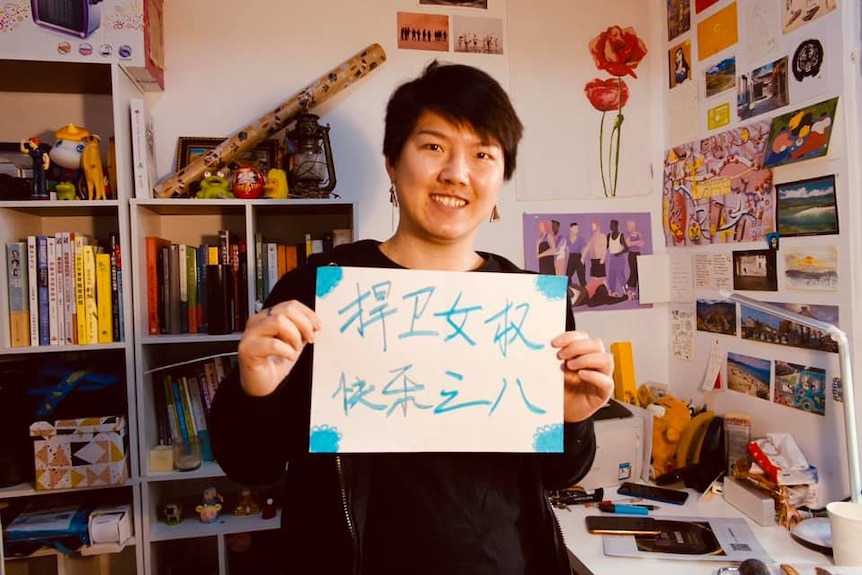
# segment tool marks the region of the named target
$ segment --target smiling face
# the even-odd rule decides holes
[[[387,162],[387,171],[397,190],[399,205],[399,223],[394,239],[416,243],[472,249],[472,242],[479,226],[489,215],[497,200],[504,178],[503,150],[498,142],[480,137],[470,126],[453,123],[439,114],[425,110],[420,116],[404,145],[396,164]]]

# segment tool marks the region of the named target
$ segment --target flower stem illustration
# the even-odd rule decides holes
[[[593,39],[590,43],[590,50],[597,68],[610,74],[614,77],[605,79],[596,78],[587,83],[584,89],[586,96],[594,108],[602,113],[599,132],[599,160],[603,189],[605,197],[616,197],[619,174],[622,127],[624,120],[622,110],[629,98],[629,89],[622,77],[628,75],[637,78],[635,70],[647,53],[647,49],[632,27],[611,26]],[[605,140],[605,123],[608,112],[615,112],[613,124],[606,145]],[[607,170],[605,166],[605,155],[607,159]]]

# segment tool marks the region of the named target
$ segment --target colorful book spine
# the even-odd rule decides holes
[[[77,343],[75,305],[74,251],[73,239],[75,232],[61,232],[60,237],[62,248],[62,266],[63,288],[63,316],[65,339],[66,345],[73,345]]]
[[[189,394],[189,383],[187,377],[182,375],[174,379],[178,382],[179,387],[180,399],[182,406],[183,416],[185,420],[185,424],[190,438],[193,438],[198,435],[198,431],[196,427]]]
[[[262,233],[255,233],[255,256],[256,272],[255,292],[256,311],[262,308],[264,300],[266,296],[264,280],[264,259]]]
[[[186,274],[187,306],[187,333],[198,333],[198,293],[197,270],[197,247],[189,245],[186,249],[185,270]]]
[[[107,253],[98,253],[95,255],[96,275],[97,330],[97,341],[100,343],[109,343],[113,342],[112,291],[111,268],[111,255]]]
[[[108,253],[110,261],[111,297],[112,319],[111,317],[112,337],[112,341],[122,341],[120,325],[120,307],[119,302],[120,296],[118,274],[119,244],[118,234],[112,231],[109,235],[109,240]]]
[[[174,377],[170,377],[171,389],[175,411],[176,411],[179,430],[182,441],[187,442],[191,439],[190,430],[187,424],[186,417],[186,413],[183,408],[182,392],[178,378]]]
[[[7,244],[7,264],[8,292],[10,319],[10,347],[24,347],[30,345],[29,313],[28,278],[26,259],[27,247],[26,242],[12,242]]]
[[[159,310],[160,274],[158,265],[160,249],[167,244],[167,241],[161,238],[153,236],[147,236],[145,239],[146,253],[147,303],[148,331],[149,335],[157,335],[162,333],[160,323]]]
[[[197,254],[197,322],[199,333],[207,333],[208,329],[207,316],[207,292],[206,288],[207,282],[206,278],[208,253],[209,245],[203,244],[198,247]]]
[[[85,298],[84,257],[85,248],[88,243],[87,237],[76,233],[74,240],[75,298],[75,307],[77,343],[82,345],[90,343],[87,330]]]
[[[187,268],[188,252],[188,246],[184,244],[178,244],[178,253],[177,268],[179,284],[179,311],[180,333],[190,333],[189,324],[188,280],[188,272]]]
[[[174,398],[172,377],[168,374],[164,374],[161,383],[165,400],[166,413],[172,443],[173,442],[182,440],[182,435],[179,423],[179,419]]]
[[[29,312],[30,346],[39,346],[39,325],[38,302],[38,279],[37,256],[36,236],[27,236],[27,264],[28,286],[28,306]]]
[[[56,236],[46,236],[47,254],[48,284],[49,338],[50,345],[55,346],[61,344],[60,321],[57,273],[57,265]]]
[[[194,421],[194,425],[200,442],[201,448],[202,459],[206,461],[214,461],[213,453],[208,431],[203,400],[201,395],[200,384],[196,376],[190,376],[186,378],[189,400]]]
[[[48,255],[48,237],[43,235],[36,236],[36,243],[37,287],[38,320],[39,330],[39,345],[50,345],[50,321],[49,298]]]
[[[93,245],[84,246],[84,285],[85,329],[87,336],[87,343],[92,344],[98,343],[99,338],[98,321],[98,311],[96,291],[96,260],[97,246]]]
[[[179,260],[179,245],[174,243],[169,246],[168,265],[168,279],[167,283],[168,287],[167,313],[168,329],[168,334],[178,334],[182,332],[180,284],[181,278]]]

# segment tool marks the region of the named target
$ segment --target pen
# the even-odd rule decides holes
[[[648,510],[654,510],[659,509],[659,506],[651,504],[631,503],[624,503],[624,505],[644,508]],[[604,500],[599,503],[608,504],[614,504],[618,505],[621,503],[614,501],[608,500]]]
[[[620,514],[643,515],[648,515],[649,511],[646,507],[641,506],[617,504],[606,502],[601,502],[598,507],[599,507],[600,511]]]

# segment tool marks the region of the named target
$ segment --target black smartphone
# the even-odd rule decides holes
[[[589,516],[585,517],[586,528],[589,533],[600,534],[627,535],[644,535],[659,536],[660,530],[655,519],[651,517],[635,516],[612,516],[603,515],[599,516]]]
[[[618,487],[617,494],[621,495],[658,501],[672,504],[681,505],[685,503],[689,495],[687,491],[673,489],[629,482],[625,482]]]

